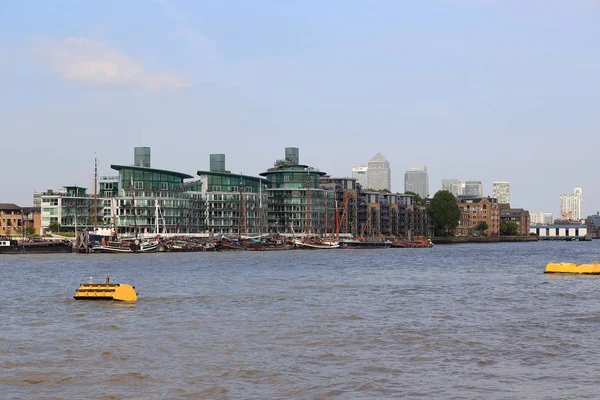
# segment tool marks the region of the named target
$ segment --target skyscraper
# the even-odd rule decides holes
[[[357,183],[361,185],[363,189],[367,189],[369,188],[368,183],[368,167],[363,165],[364,166],[357,166],[352,168],[352,177],[356,179],[357,179]]]
[[[442,190],[444,190],[448,191],[454,195],[455,197],[462,194],[462,183],[457,179],[443,179],[442,182]]]
[[[564,194],[560,194],[560,202],[561,218],[575,221],[581,219],[582,187],[575,187],[572,195]]]
[[[368,188],[375,190],[391,190],[391,170],[388,161],[378,152],[368,163],[367,178]]]
[[[510,183],[506,181],[497,181],[493,183],[493,197],[497,199],[498,204],[510,204]]]
[[[428,175],[426,166],[412,166],[406,170],[404,188],[404,192],[413,192],[417,194],[422,198],[426,198],[429,196]]]
[[[467,196],[482,197],[483,197],[483,191],[482,182],[480,181],[470,180],[465,182],[464,192],[463,194]]]

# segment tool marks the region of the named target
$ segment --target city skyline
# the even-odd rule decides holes
[[[10,170],[0,193],[0,201],[30,206],[33,192],[68,185],[92,186],[94,153],[98,154],[101,174],[110,175],[109,164],[129,162],[132,146],[152,146],[154,166],[191,173],[206,166],[208,154],[227,154],[230,168],[255,176],[264,171],[284,146],[302,147],[304,161],[334,176],[350,176],[351,167],[382,151],[392,168],[391,192],[403,192],[403,171],[411,165],[427,165],[433,195],[446,177],[466,177],[481,180],[487,196],[495,179],[511,181],[511,205],[560,215],[558,196],[578,184],[585,190],[582,217],[600,210],[600,190],[592,171],[593,150],[600,142],[595,133],[600,121],[594,109],[600,94],[590,83],[600,79],[600,55],[590,52],[600,35],[597,21],[600,9],[585,1],[543,2],[441,0],[409,4],[389,1],[371,4],[331,2],[230,4],[165,1],[154,2],[2,3],[0,17],[4,32],[0,57],[0,82],[4,95],[0,102],[0,117],[3,123],[4,166]],[[563,144],[566,132],[586,139],[579,151],[561,154],[561,164],[551,160]],[[564,165],[578,165],[576,174]],[[465,148],[465,143],[474,143],[474,150]]]

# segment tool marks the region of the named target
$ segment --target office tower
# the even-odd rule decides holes
[[[357,179],[357,183],[361,185],[363,189],[367,189],[369,188],[368,183],[368,167],[366,166],[357,166],[352,168],[352,177],[356,179]]]
[[[407,169],[405,175],[404,192],[413,192],[417,194],[422,198],[426,198],[429,196],[428,175],[426,166],[414,166]]]
[[[377,190],[391,190],[391,170],[388,161],[379,152],[368,162],[367,177],[368,189]]]
[[[510,183],[506,181],[497,181],[493,183],[493,197],[497,199],[498,204],[510,204]]]
[[[456,197],[462,194],[462,183],[457,179],[443,179],[442,182],[442,190],[445,190],[450,192],[451,193]]]
[[[560,201],[561,219],[565,219],[572,220],[576,221],[581,219],[582,188],[578,187],[575,187],[572,195],[564,194],[560,194]]]
[[[470,180],[465,182],[465,185],[463,194],[467,196],[482,197],[483,197],[483,191],[482,182],[480,181]]]

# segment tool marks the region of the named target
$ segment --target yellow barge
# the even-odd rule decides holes
[[[127,284],[111,284],[107,276],[106,283],[101,284],[95,283],[94,284],[91,278],[89,283],[82,283],[76,292],[74,299],[79,300],[105,300],[128,301],[137,301],[137,294],[135,291],[135,286],[131,286]]]
[[[582,264],[578,265],[574,263],[548,263],[546,267],[545,273],[561,273],[584,274],[600,274],[600,264],[597,260],[590,264]]]

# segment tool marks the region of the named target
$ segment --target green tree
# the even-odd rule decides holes
[[[460,217],[460,210],[453,194],[445,190],[441,190],[436,193],[431,200],[429,211],[436,235],[441,236],[450,236],[453,234],[453,230],[458,226]]]
[[[475,230],[480,234],[485,234],[485,233],[488,229],[489,228],[487,222],[485,221],[480,221],[476,226]]]
[[[57,222],[53,222],[49,224],[49,230],[54,233],[58,233],[60,229],[60,224]]]
[[[500,235],[507,236],[517,236],[518,234],[519,228],[518,224],[514,221],[510,221],[506,222],[502,221],[500,224]]]
[[[421,197],[417,194],[411,191],[408,191],[403,194],[408,195],[412,195],[415,199],[415,203],[418,205],[423,205],[423,201]]]
[[[507,226],[506,222],[502,221],[501,220],[499,227],[500,235],[502,236],[506,236],[507,234]]]

